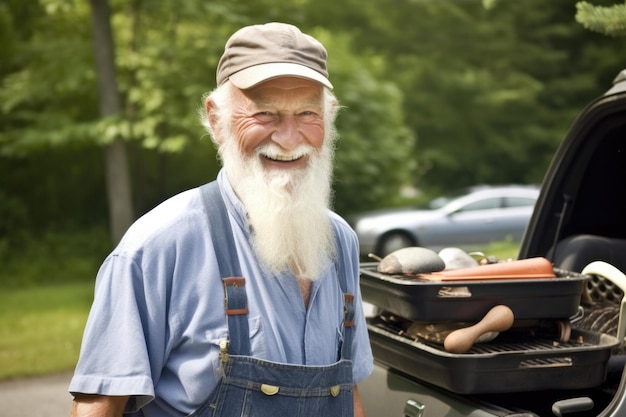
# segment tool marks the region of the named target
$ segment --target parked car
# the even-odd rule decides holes
[[[420,339],[409,339],[402,328],[394,333],[388,331],[399,319],[381,313],[375,305],[368,324],[375,361],[375,371],[358,387],[368,417],[433,416],[460,417],[538,417],[561,416],[584,417],[626,417],[626,385],[624,337],[626,322],[626,311],[620,307],[626,283],[626,253],[626,111],[626,69],[617,76],[612,88],[588,105],[574,122],[557,151],[543,181],[539,197],[521,244],[519,260],[544,256],[562,275],[544,282],[560,286],[583,278],[584,286],[573,293],[575,313],[558,320],[550,319],[521,322],[516,320],[512,332],[531,327],[521,344],[505,345],[501,351],[478,352],[473,349],[461,354],[443,353]],[[476,292],[485,290],[484,280],[475,284],[452,283],[442,292],[435,292],[430,298],[461,296],[465,299],[450,298],[456,307],[444,312],[461,311],[466,301],[478,299]],[[550,293],[545,286],[528,300],[526,313],[552,311],[561,298]],[[536,335],[554,328],[568,328],[575,340],[564,343],[557,338],[545,345],[534,345]],[[584,266],[599,262],[612,266],[612,277]],[[502,288],[490,296],[493,302],[501,303]],[[525,291],[543,281],[538,280],[516,288]],[[578,303],[581,292],[593,299],[591,303]],[[483,344],[487,350],[491,343],[502,346],[497,340],[510,332],[506,330],[492,342]],[[509,296],[523,296],[516,290],[508,289]],[[411,306],[422,307],[416,299]],[[363,274],[367,264],[361,264]]]
[[[400,248],[411,246],[421,246],[436,250],[448,247],[455,247],[472,250],[495,241],[499,241],[509,238],[517,242],[521,240],[539,193],[539,187],[530,185],[526,186],[521,185],[491,186],[484,185],[466,188],[437,198],[422,206],[411,208],[380,210],[363,213],[348,219],[358,235],[362,256],[372,253],[382,257]]]

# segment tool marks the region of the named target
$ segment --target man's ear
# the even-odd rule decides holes
[[[208,122],[211,128],[212,134],[213,132],[213,137],[216,143],[221,144],[222,140],[221,132],[219,128],[220,124],[218,122],[217,107],[215,103],[211,98],[207,98],[205,105],[205,109],[207,117]]]

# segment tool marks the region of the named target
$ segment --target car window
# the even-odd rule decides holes
[[[467,188],[462,188],[438,197],[424,204],[419,205],[415,208],[422,209],[429,209],[433,210],[438,209],[443,207],[452,201],[462,196],[469,194],[471,190]]]
[[[443,207],[451,201],[463,195],[465,193],[459,192],[452,193],[445,195],[439,197],[432,200],[426,204],[423,208],[431,209],[433,210],[438,209]]]
[[[536,201],[536,200],[532,198],[522,197],[505,197],[504,202],[504,207],[523,207],[534,206]]]
[[[477,201],[468,204],[456,211],[458,212],[464,212],[481,210],[494,209],[500,207],[500,198],[489,198]]]

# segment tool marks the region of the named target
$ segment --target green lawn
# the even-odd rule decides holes
[[[73,369],[78,356],[82,334],[92,297],[94,283],[69,283],[50,286],[29,287],[25,289],[0,289],[0,379],[43,374]]]
[[[506,240],[499,242],[493,242],[483,249],[479,250],[487,256],[493,256],[502,261],[510,259],[516,259],[518,254],[519,248],[519,242],[514,242],[510,240]]]

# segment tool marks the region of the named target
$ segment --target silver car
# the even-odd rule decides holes
[[[474,250],[491,242],[509,239],[520,241],[531,215],[539,193],[539,187],[530,185],[487,186],[471,187],[435,199],[423,207],[382,210],[362,213],[349,219],[358,236],[362,256],[373,253],[379,256],[384,256],[397,249],[409,246],[420,246],[429,248],[437,251],[446,247],[457,247],[467,250]]]

